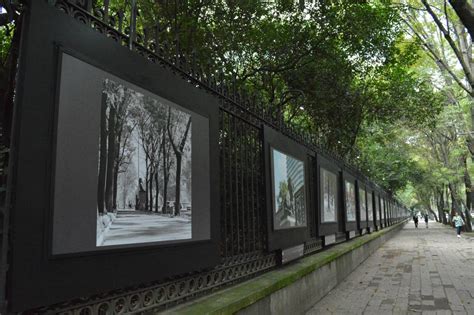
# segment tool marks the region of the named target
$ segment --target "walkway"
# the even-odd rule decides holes
[[[430,221],[430,228],[426,229],[423,222],[417,230],[411,220],[401,231],[388,241],[356,269],[340,284],[310,310],[306,314],[443,314],[474,314],[474,238],[468,236],[458,239],[455,234],[455,230]]]

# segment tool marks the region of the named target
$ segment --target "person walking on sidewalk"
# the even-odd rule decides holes
[[[457,235],[458,238],[461,238],[461,231],[462,227],[464,224],[464,222],[461,216],[456,212],[454,217],[453,220],[455,227],[456,227]]]
[[[426,226],[427,229],[428,227],[428,221],[429,219],[428,214],[426,214],[424,215],[424,219]]]
[[[413,216],[413,220],[415,224],[415,228],[418,228],[418,217],[419,216],[415,215]]]

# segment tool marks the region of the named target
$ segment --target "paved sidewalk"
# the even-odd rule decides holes
[[[427,230],[423,224],[419,224],[419,228],[415,229],[412,220],[403,229],[381,247],[317,304],[310,309],[307,314],[442,314],[474,314],[474,238],[468,236],[458,239],[455,234],[455,230],[443,226],[435,222],[430,222]]]

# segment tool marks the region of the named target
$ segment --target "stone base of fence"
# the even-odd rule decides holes
[[[264,314],[298,314],[303,313],[309,309],[350,274],[353,270],[396,233],[401,230],[406,222],[401,222],[385,229],[358,237],[347,242],[336,245],[330,248],[264,274],[260,276],[232,287],[182,305],[166,310],[165,314]]]

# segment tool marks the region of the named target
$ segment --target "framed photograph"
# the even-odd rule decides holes
[[[273,219],[273,226],[274,230],[298,227],[303,227],[307,225],[306,193],[305,162],[281,152],[272,147],[271,150],[273,178],[273,196],[272,196],[274,208]]]
[[[359,216],[357,206],[357,191],[356,178],[352,175],[346,170],[342,171],[343,187],[343,194],[344,222],[344,232],[356,231],[358,228],[358,222]]]
[[[319,235],[324,236],[340,232],[344,232],[345,226],[345,215],[343,209],[345,201],[343,194],[344,186],[342,178],[342,171],[339,165],[329,157],[318,154],[317,159],[318,199]]]
[[[268,250],[284,249],[303,244],[309,237],[309,232],[308,219],[311,206],[311,199],[309,187],[310,165],[309,161],[314,155],[303,146],[299,144],[275,130],[269,127],[264,127],[264,145],[267,195],[267,210]]]
[[[152,62],[65,14],[44,1],[31,1],[28,8],[28,23],[23,24],[26,36],[21,43],[25,52],[20,58],[18,73],[17,112],[15,118],[16,129],[14,134],[15,158],[15,197],[11,205],[11,227],[15,234],[11,241],[10,265],[8,281],[9,309],[14,313],[78,298],[165,279],[171,277],[212,267],[219,263],[220,210],[219,155],[219,100],[192,85],[168,69]]]
[[[355,222],[356,220],[356,202],[355,185],[352,181],[345,180],[345,194],[346,214],[346,218],[348,222]]]
[[[381,197],[381,224],[382,226],[386,226],[386,210],[387,212],[386,200],[385,198]]]
[[[66,52],[61,52],[61,72],[57,115],[56,162],[54,173],[53,255],[86,252],[115,248],[124,248],[186,242],[210,239],[210,206],[209,153],[205,150],[193,150],[193,147],[209,147],[209,119],[171,101],[100,69]],[[87,133],[80,132],[88,121]],[[88,81],[79,90],[77,86],[83,81]]]
[[[320,196],[321,200],[321,223],[333,222],[337,222],[337,196],[338,192],[337,185],[337,175],[334,173],[322,167],[321,166],[320,172],[321,194]]]
[[[324,168],[321,168],[321,177],[320,175],[321,185],[321,222],[323,223],[332,222],[336,222],[337,220],[337,175],[330,171]]]
[[[367,196],[366,192],[365,187],[362,183],[358,182],[358,199],[359,203],[360,219],[360,223],[361,227],[365,228],[367,225]]]
[[[379,227],[380,227],[380,208],[381,210],[380,203],[380,195],[376,192],[374,190],[374,205],[375,203],[374,212],[374,221],[376,226]]]
[[[367,189],[367,215],[368,225],[371,227],[375,226],[374,225],[374,197],[373,192],[371,189]]]

